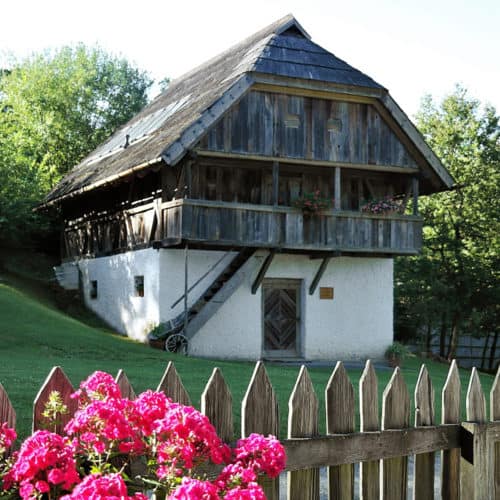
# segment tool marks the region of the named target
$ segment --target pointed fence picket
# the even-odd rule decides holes
[[[55,425],[50,428],[51,432],[62,433],[65,426],[73,416],[77,409],[77,403],[76,399],[71,398],[71,394],[75,391],[71,383],[60,366],[52,369],[44,382],[35,399],[33,407],[33,432],[37,430],[47,429],[48,423],[47,419],[43,414],[52,392],[57,391],[61,399],[62,404],[66,406],[67,410],[64,414],[60,414],[57,419]]]
[[[263,363],[259,361],[256,365],[247,390],[242,402],[242,424],[241,429],[242,437],[247,437],[252,433],[259,433],[265,435],[271,434],[277,436],[279,432],[279,416],[277,399],[273,388],[266,371]],[[279,480],[264,478],[262,484],[266,497],[270,500],[278,500],[279,496]]]
[[[120,369],[117,374],[115,381],[119,387],[122,397],[131,400],[135,400],[136,396],[135,392],[124,370]]]
[[[430,377],[426,367],[422,365],[417,382],[415,392],[415,427],[434,426],[434,391]],[[426,454],[416,455],[414,463],[413,486],[413,498],[416,500],[423,498],[430,500],[434,500],[434,482],[435,456],[434,451]]]
[[[460,448],[455,448],[441,451],[441,484],[442,500],[460,500],[460,472],[461,452]],[[442,424],[459,424],[461,419],[460,399],[461,397],[461,384],[457,365],[454,359],[451,364],[445,384],[442,393]]]
[[[325,393],[326,411],[326,426],[327,434],[349,434],[355,432],[355,415],[354,390],[346,371],[342,362],[338,362],[328,382]],[[350,500],[354,498],[354,463],[340,465],[328,467],[329,495],[330,500]]]
[[[383,394],[382,407],[382,430],[395,429],[404,429],[410,427],[410,400],[408,390],[401,373],[399,367],[397,367]],[[407,467],[408,461],[407,456],[399,456],[382,460],[381,467],[381,492],[383,500],[405,500],[407,496]]]
[[[359,387],[360,398],[359,402],[360,410],[360,432],[379,431],[378,381],[372,364],[369,359],[366,364],[360,380]],[[379,480],[380,462],[377,460],[369,462],[360,462],[360,500],[379,500],[380,495]]]
[[[434,425],[434,387],[425,366],[421,368],[415,391],[415,422],[413,428],[410,423],[410,397],[400,369],[396,368],[383,394],[381,427],[379,431],[377,376],[369,360],[361,377],[359,387],[360,433],[355,430],[355,400],[353,387],[342,363],[337,363],[325,390],[327,435],[318,435],[320,416],[317,397],[307,369],[301,368],[289,400],[288,437],[281,440],[287,452],[287,496],[289,500],[319,500],[319,467],[329,467],[328,499],[353,499],[356,495],[354,488],[354,464],[360,462],[359,497],[363,500],[406,499],[408,488],[407,470],[408,456],[415,454],[413,496],[416,500],[434,499],[434,458],[437,451],[442,452],[441,496],[442,500],[500,500],[500,367],[490,393],[488,422],[485,396],[476,370],[472,369],[466,398],[467,422],[460,420],[460,380],[456,363],[452,363],[441,395],[442,407],[442,424]],[[263,363],[257,362],[242,403],[242,437],[254,432],[279,436],[279,411],[276,395]],[[201,409],[209,418],[224,441],[234,441],[233,401],[231,393],[220,370],[215,368],[201,396]],[[76,410],[76,401],[69,396],[74,392],[73,386],[60,367],[54,367],[43,384],[34,402],[33,429],[45,428],[43,413],[51,392],[58,391],[62,401],[69,409],[61,418],[55,429],[59,433]],[[190,399],[173,364],[169,362],[158,388],[177,403],[190,404]],[[5,389],[0,384],[0,424],[15,425],[16,415]],[[125,397],[134,398],[135,393],[124,371],[120,370],[116,379]],[[279,480],[262,480],[267,499],[279,499]],[[212,478],[218,473],[220,467],[204,471]]]
[[[490,393],[490,420],[493,422],[500,421],[500,365],[499,367]],[[493,444],[494,448],[493,451],[494,457],[493,459],[494,463],[494,477],[495,499],[500,500],[500,441]]]
[[[191,405],[191,401],[187,392],[176,370],[174,363],[170,361],[167,366],[167,367],[157,388],[157,391],[163,392],[174,402],[189,406]]]
[[[306,367],[302,366],[295,385],[289,400],[288,429],[288,438],[311,438],[319,435],[319,403]],[[289,500],[319,500],[320,489],[319,488],[319,469],[315,468],[288,472],[288,490],[287,495]]]

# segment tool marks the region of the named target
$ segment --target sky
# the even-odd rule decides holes
[[[292,13],[310,35],[315,42],[373,78],[387,88],[396,101],[411,117],[416,113],[425,94],[431,94],[438,100],[452,91],[457,82],[468,89],[471,96],[494,105],[500,112],[500,0],[329,0],[246,0],[164,1],[150,0],[0,0],[0,67],[7,63],[9,53],[19,58],[49,48],[81,42],[90,45],[97,44],[107,51],[127,58],[159,80],[165,77],[175,78],[288,13]]]

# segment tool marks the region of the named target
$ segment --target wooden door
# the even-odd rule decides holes
[[[276,280],[270,279],[263,282],[263,349],[265,357],[298,357],[300,350],[300,327],[301,323],[300,314],[301,309],[300,302],[301,280]]]

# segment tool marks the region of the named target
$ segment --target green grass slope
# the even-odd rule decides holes
[[[0,383],[4,386],[17,413],[18,433],[25,437],[30,431],[33,400],[52,366],[61,366],[75,387],[94,370],[103,370],[115,375],[120,368],[124,370],[137,393],[149,388],[156,388],[169,361],[173,360],[195,406],[199,407],[200,395],[214,367],[220,367],[233,395],[236,430],[238,434],[241,402],[254,368],[254,363],[205,360],[172,355],[132,341],[101,327],[91,326],[69,316],[56,309],[49,297],[43,297],[43,287],[34,291],[21,278],[17,280],[4,273],[0,282]],[[279,400],[281,421],[281,438],[286,436],[287,403],[299,370],[297,366],[284,366],[269,364],[266,367]],[[320,408],[324,408],[324,390],[336,361],[332,360],[332,365],[326,368],[311,368],[310,372],[320,403]],[[427,362],[436,390],[436,408],[439,419],[440,405],[440,392],[446,377],[448,366],[433,362]],[[412,396],[421,363],[416,357],[406,361],[403,373]],[[389,380],[391,370],[378,370],[380,394]],[[361,369],[350,369],[349,374],[357,392]],[[481,374],[484,391],[489,395],[493,377]],[[465,397],[469,373],[462,370],[462,389]],[[320,428],[324,431],[324,411]]]

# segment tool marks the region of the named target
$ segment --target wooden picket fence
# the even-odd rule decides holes
[[[355,498],[354,464],[360,463],[359,497],[363,500],[400,500],[408,498],[408,457],[414,455],[413,499],[434,499],[435,453],[441,451],[441,498],[445,500],[500,500],[500,368],[497,374],[490,395],[490,418],[488,422],[485,397],[476,369],[472,370],[466,398],[466,422],[461,421],[460,381],[456,363],[452,362],[442,393],[442,424],[435,425],[434,389],[426,367],[422,366],[414,394],[415,422],[412,427],[410,420],[411,411],[410,396],[400,371],[396,368],[383,394],[381,422],[379,417],[377,377],[369,360],[360,379],[359,391],[360,432],[355,432],[355,396],[353,387],[341,362],[337,363],[327,385],[325,394],[327,435],[319,435],[319,413],[318,400],[306,367],[302,367],[289,400],[287,437],[281,440],[287,452],[287,499],[312,500],[320,498],[320,467],[328,467],[328,498],[346,500]],[[277,399],[263,363],[258,361],[242,403],[241,432],[244,437],[253,432],[280,435]],[[234,437],[232,396],[220,370],[215,368],[201,397],[201,410],[213,423],[222,439],[232,441]],[[41,427],[43,409],[50,393],[56,389],[70,410],[60,423],[59,432],[75,410],[75,401],[69,397],[75,389],[60,367],[54,367],[34,401],[33,430]],[[188,405],[192,403],[173,364],[169,363],[158,387],[173,400]],[[15,425],[15,412],[4,389],[0,384],[0,421]],[[124,397],[135,398],[135,393],[124,372],[120,370],[116,378]],[[279,499],[279,479],[263,481],[267,499]]]

